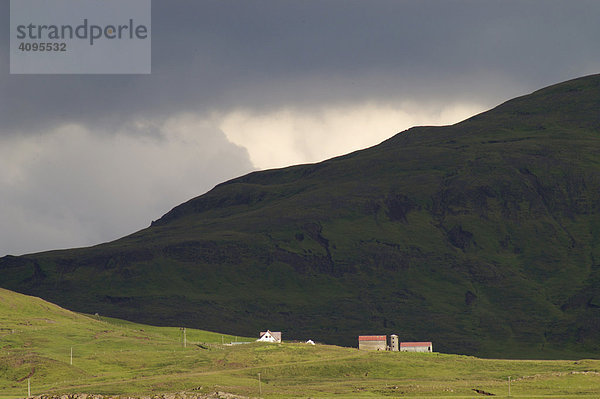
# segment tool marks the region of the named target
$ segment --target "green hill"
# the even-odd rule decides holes
[[[253,173],[224,183],[172,210],[148,228],[116,241],[88,248],[0,258],[0,286],[35,295],[78,311],[103,314],[152,324],[178,325],[251,336],[261,329],[281,330],[290,338],[311,338],[334,344],[355,345],[357,334],[398,334],[401,340],[432,340],[436,349],[444,352],[522,358],[599,357],[600,350],[600,74],[555,85],[505,103],[489,111],[452,126],[411,128],[372,148],[319,163]]]
[[[32,396],[47,398],[84,398],[86,394],[97,399],[142,397],[182,399],[233,398],[230,394],[210,394],[214,392],[225,392],[246,397],[281,398],[333,397],[340,398],[406,397],[468,397],[485,392],[504,397],[508,392],[508,376],[511,376],[511,392],[515,397],[530,398],[555,397],[568,398],[597,397],[600,393],[599,376],[600,360],[552,361],[487,360],[466,356],[431,353],[371,352],[319,344],[315,346],[302,343],[227,345],[220,344],[236,338],[197,330],[187,330],[188,346],[182,347],[180,328],[156,327],[74,313],[39,299],[0,289],[0,399],[25,398],[30,386]]]
[[[146,326],[120,320],[96,316],[87,316],[69,311],[35,297],[31,297],[0,289],[0,397],[23,397],[27,390],[27,379],[31,379],[32,394],[93,384],[101,387],[144,376],[159,376],[179,373],[195,367],[197,360],[187,355],[222,342],[247,341],[248,339],[192,329],[186,330],[186,348],[183,348],[182,332],[179,328]],[[140,389],[140,385],[130,381],[126,385],[131,385],[131,389]]]

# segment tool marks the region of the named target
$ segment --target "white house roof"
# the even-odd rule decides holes
[[[272,332],[268,330],[267,331],[261,332],[260,333],[260,337],[257,341],[266,342],[281,342],[281,338],[282,334],[281,332]]]

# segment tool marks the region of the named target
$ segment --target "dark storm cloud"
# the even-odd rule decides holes
[[[348,103],[374,99],[389,101],[415,97],[440,101],[461,99],[494,102],[558,81],[595,72],[600,64],[597,40],[600,36],[600,27],[595,18],[600,12],[600,3],[592,1],[366,1],[362,0],[266,1],[223,1],[174,0],[153,2],[152,15],[153,73],[148,76],[23,76],[7,74],[7,56],[3,57],[3,73],[0,77],[0,130],[8,134],[67,120],[116,126],[136,115],[166,115],[181,111],[203,112],[235,108],[267,109],[283,105],[305,107],[333,103]],[[1,3],[3,20],[7,24],[8,5],[7,1]],[[2,52],[6,54],[8,33],[5,28]]]

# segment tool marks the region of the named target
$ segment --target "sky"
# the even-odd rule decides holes
[[[152,5],[152,74],[144,75],[9,75],[9,0],[0,0],[0,129],[0,256],[92,245],[114,240],[144,228],[175,206],[212,189],[216,184],[252,171],[315,162],[371,146],[413,126],[453,124],[508,100],[565,80],[600,72],[600,2],[593,0],[486,0],[153,0]]]

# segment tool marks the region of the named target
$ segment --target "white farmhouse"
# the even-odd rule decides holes
[[[260,342],[282,343],[280,342],[282,342],[281,338],[282,334],[281,332],[272,332],[268,330],[264,332],[260,332],[260,338],[256,341]]]

